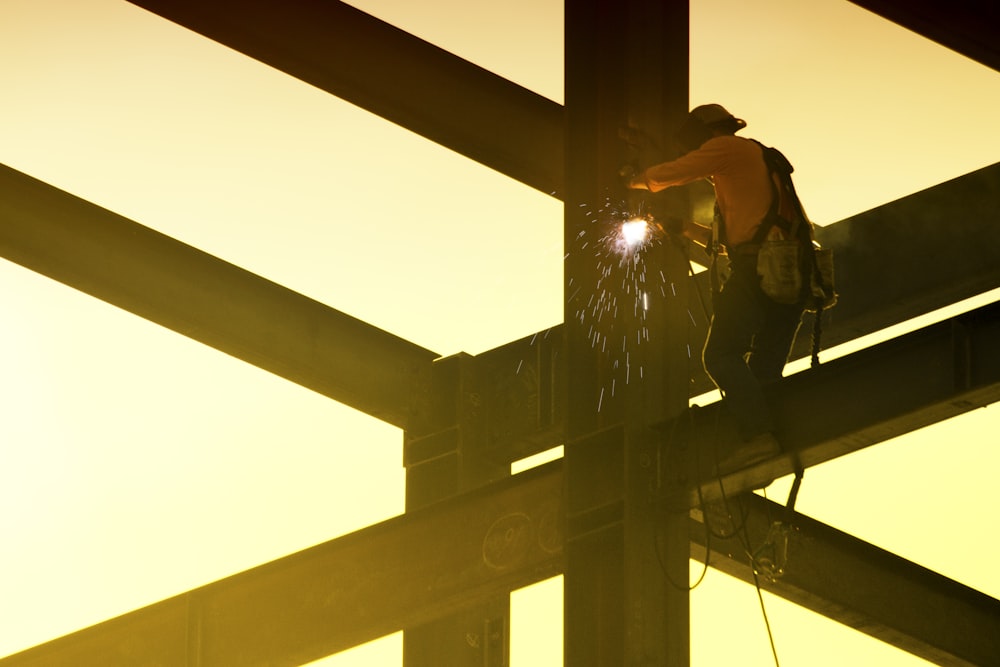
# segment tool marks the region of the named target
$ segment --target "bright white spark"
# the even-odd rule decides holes
[[[632,219],[621,224],[621,235],[627,247],[631,249],[641,245],[646,241],[649,235],[649,225],[646,219]]]

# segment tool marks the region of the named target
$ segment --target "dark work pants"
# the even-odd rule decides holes
[[[724,401],[736,420],[741,436],[746,440],[773,429],[771,414],[764,401],[761,386],[780,378],[801,320],[803,306],[776,303],[762,292],[756,270],[756,255],[734,257],[731,275],[713,301],[714,312],[703,354],[705,370],[725,397]]]

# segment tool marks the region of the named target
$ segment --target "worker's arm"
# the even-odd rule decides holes
[[[654,165],[637,172],[631,172],[626,182],[627,187],[633,189],[641,189],[657,192],[667,188],[682,185],[711,176],[725,170],[729,163],[731,150],[726,146],[726,137],[717,137],[708,141],[700,148],[672,161]]]

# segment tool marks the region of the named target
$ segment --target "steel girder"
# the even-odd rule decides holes
[[[129,0],[138,5],[373,112],[546,193],[563,193],[563,115],[561,106],[336,0],[297,0],[286,2],[223,0]],[[992,6],[975,0],[915,6],[906,0],[853,0],[858,5],[996,69],[1000,69],[1000,48],[996,39],[998,27]]]
[[[766,397],[774,412],[777,436],[784,450],[783,456],[723,478],[726,494],[749,491],[773,479],[835,458],[1000,400],[1000,351],[994,342],[1000,339],[1000,301],[860,351],[787,378],[764,389]],[[721,497],[720,485],[714,478],[715,464],[739,443],[734,424],[719,402],[695,411],[678,429],[665,428],[665,446],[678,445],[689,466],[680,473],[691,479],[707,480],[700,483],[702,498],[710,500]],[[689,507],[697,503],[699,495],[693,492],[687,500]]]
[[[132,0],[138,5],[328,92],[550,195],[561,196],[563,189],[563,110],[562,106],[337,0]]]
[[[412,422],[413,415],[427,413],[432,361],[436,354],[201,251],[0,164],[0,256],[346,404],[402,428]]]
[[[819,242],[834,251],[837,288],[841,298],[837,306],[824,314],[821,340],[824,348],[844,343],[970,297],[1000,287],[1000,265],[996,249],[1000,247],[1000,167],[997,163],[816,230]],[[690,302],[690,315],[697,325],[691,329],[693,350],[702,349],[709,324],[701,304],[710,305],[707,271],[693,280],[701,297]],[[813,318],[807,315],[792,351],[793,359],[810,356]],[[699,366],[692,378],[692,396],[715,388]]]
[[[817,229],[817,238],[824,246],[834,249],[840,303],[824,316],[823,343],[827,346],[839,344],[948,305],[954,302],[1000,287],[1000,208],[1000,162],[858,214],[846,220]],[[808,336],[801,335],[795,349],[797,355],[808,356]]]
[[[562,462],[553,463],[365,529],[0,660],[1,667],[59,664],[182,664],[189,651],[201,651],[201,665],[297,664],[463,608],[563,571],[564,525]],[[732,498],[764,477],[792,471],[796,455],[805,467],[1000,399],[1000,304],[994,304],[830,363],[829,373],[806,372],[782,382],[785,409],[779,418],[789,442],[798,443],[784,458],[736,472],[724,479]],[[1000,602],[803,516],[795,514],[786,574],[768,589],[800,605],[914,653],[948,664],[990,664],[1000,637]],[[717,540],[710,564],[747,581],[750,576],[742,544]],[[749,542],[759,545],[771,519],[784,516],[774,507],[752,499],[739,510],[748,512]],[[804,405],[822,404],[831,395],[851,395],[850,405],[822,420]],[[690,527],[693,558],[704,558],[705,533],[702,511],[695,509]],[[707,493],[719,483],[710,469],[696,473]],[[623,515],[620,503],[602,508],[612,522]],[[887,602],[901,599],[916,608],[901,610]],[[905,382],[891,383],[890,374],[905,370]],[[699,501],[691,495],[682,500],[697,509]],[[664,474],[690,470],[667,467]]]
[[[996,70],[1000,70],[1000,49],[997,38],[1000,28],[995,6],[981,0],[952,0],[946,3],[915,3],[909,0],[850,0],[855,4],[881,16],[908,29]]]
[[[523,176],[515,176],[522,179],[521,180],[543,190],[547,190],[549,186],[547,185],[539,185],[544,183],[544,179],[537,176],[537,172],[535,175]],[[409,412],[406,408],[401,411],[388,411],[390,412],[394,412],[397,414],[401,413],[403,416],[399,420],[405,422],[406,418]],[[503,168],[502,166],[503,160],[488,157],[487,159],[492,160],[494,165],[502,165],[496,168]],[[471,146],[468,150],[462,150],[471,156],[476,157],[472,154],[476,152]],[[463,139],[458,141],[452,143],[462,143]],[[79,282],[79,278],[73,278],[70,280],[75,280]],[[482,161],[486,161],[480,158],[476,158]],[[552,189],[554,190],[558,190],[558,187]],[[375,94],[382,94],[380,91]],[[489,153],[489,149],[484,152]],[[521,170],[526,172],[531,170]],[[475,142],[474,141],[470,141],[470,144]],[[342,393],[351,393],[350,391]],[[359,394],[364,394],[363,390],[362,392]],[[375,86],[378,88],[379,86]],[[392,420],[388,419],[390,421]]]
[[[100,665],[108,667],[148,667],[168,665],[235,667],[246,665],[290,666],[303,664],[401,629],[424,623],[561,573],[562,536],[559,532],[560,464],[556,463],[406,514],[163,601],[0,660],[3,666]]]
[[[939,665],[983,666],[993,664],[1000,652],[1000,601],[898,556],[800,514],[788,514],[782,506],[752,494],[730,499],[727,507],[716,505],[691,514],[692,559],[708,559],[709,564],[752,585],[756,582],[747,551],[757,552],[758,561],[772,553],[770,544],[788,554],[781,574],[774,579],[761,572],[757,578],[762,588],[785,599]],[[789,528],[784,544],[781,528]],[[777,520],[783,525],[772,531]]]
[[[629,381],[590,339],[591,323],[577,316],[601,282],[602,273],[590,252],[569,252],[564,263],[565,392],[560,403],[565,406],[565,475],[566,529],[564,599],[564,663],[578,667],[639,664],[659,667],[687,667],[690,663],[689,592],[671,586],[668,578],[680,579],[688,572],[689,548],[685,516],[658,514],[648,492],[654,471],[646,464],[656,447],[655,435],[645,428],[646,422],[677,414],[688,405],[686,330],[668,325],[684,319],[687,301],[681,296],[666,298],[650,309],[623,307],[621,330],[634,338],[646,327],[660,335],[657,345],[647,344],[621,363],[644,369],[643,382]],[[628,198],[616,174],[632,150],[622,139],[622,127],[639,127],[661,141],[688,111],[688,0],[579,0],[565,3],[566,201],[587,202],[596,210],[607,196]],[[687,268],[674,244],[662,244],[648,260],[685,294]],[[564,206],[564,247],[573,249],[595,224],[585,207]],[[625,288],[608,287],[607,294],[630,301]],[[649,537],[656,529],[666,533],[658,551]],[[622,516],[609,516],[603,509],[618,503]],[[595,48],[611,35],[616,37],[607,48]],[[594,438],[595,429],[610,429]]]

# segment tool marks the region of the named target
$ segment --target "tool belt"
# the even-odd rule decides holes
[[[793,240],[768,240],[760,243],[757,252],[757,272],[761,279],[761,290],[776,303],[789,304],[803,303],[808,311],[831,308],[836,302],[836,294],[833,288],[834,281],[832,249],[804,248],[801,241]]]

